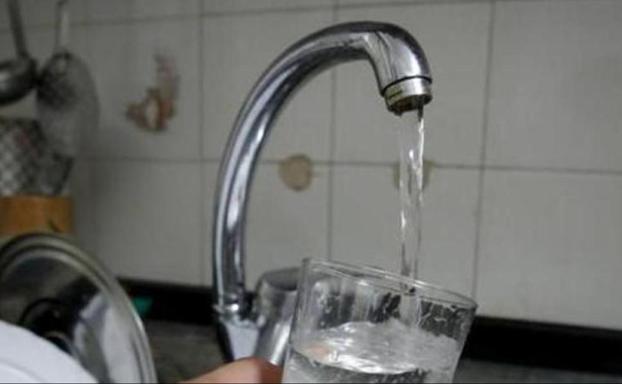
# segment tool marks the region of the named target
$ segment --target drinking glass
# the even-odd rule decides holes
[[[352,383],[424,383],[451,382],[476,310],[476,303],[469,298],[432,285],[376,268],[351,266],[341,263],[306,259],[303,265],[299,282],[297,303],[285,366],[283,383]]]

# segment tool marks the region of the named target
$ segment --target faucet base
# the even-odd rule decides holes
[[[300,268],[288,268],[267,272],[260,278],[257,289],[257,295],[256,308],[258,317],[257,322],[259,326],[259,337],[255,351],[255,355],[265,359],[276,365],[282,365],[284,361],[293,317],[295,311],[297,292],[297,286]]]
[[[231,361],[247,357],[254,355],[259,333],[258,328],[254,322],[250,320],[246,320],[234,319],[230,317],[224,318],[221,316],[218,323],[218,337],[225,353],[227,359]]]

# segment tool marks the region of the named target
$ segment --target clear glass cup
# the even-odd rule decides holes
[[[477,307],[473,300],[444,289],[376,268],[352,266],[340,263],[306,259],[303,265],[299,282],[297,303],[285,366],[283,383],[352,383],[424,383],[451,382]]]

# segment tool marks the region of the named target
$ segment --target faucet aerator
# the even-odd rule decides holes
[[[401,115],[403,113],[421,108],[432,100],[431,85],[431,78],[415,77],[399,81],[385,88],[383,93],[388,109],[397,115]]]

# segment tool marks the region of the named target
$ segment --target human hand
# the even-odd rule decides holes
[[[282,370],[278,367],[271,364],[263,360],[255,358],[246,358],[223,366],[207,374],[187,382],[187,384],[238,383],[255,383],[259,384],[266,383],[280,383],[282,376]]]

